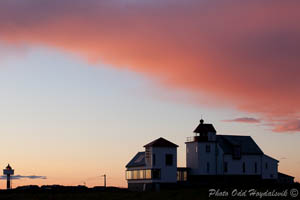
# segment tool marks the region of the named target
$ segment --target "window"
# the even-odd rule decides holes
[[[131,171],[126,171],[126,180],[132,179],[131,174],[132,174]]]
[[[141,169],[139,170],[127,170],[126,173],[126,179],[129,180],[135,180],[156,179],[160,179],[160,170],[158,169],[152,169],[154,170],[148,169]],[[154,175],[155,177],[155,178],[153,177]]]
[[[145,179],[151,179],[151,171],[152,170],[149,169],[145,170]]]
[[[210,164],[211,163],[207,162],[207,173],[209,173],[210,169]]]
[[[144,175],[145,171],[146,170],[138,170],[138,179],[145,179],[145,173]]]
[[[243,173],[247,172],[246,171],[246,166],[244,161],[243,163]]]
[[[184,181],[187,181],[187,171],[185,171],[183,177]]]
[[[224,172],[228,172],[228,163],[226,162],[224,162]]]
[[[198,149],[196,145],[195,152],[197,152],[197,148]]]
[[[171,154],[166,154],[165,159],[165,164],[168,166],[172,166],[173,164],[173,155]]]
[[[206,151],[208,154],[211,150],[210,146],[211,147],[208,143],[206,146]]]
[[[179,170],[181,171],[177,171],[177,181],[187,181],[187,171]]]
[[[255,161],[255,167],[254,165],[255,169],[255,173],[257,173],[257,163]]]
[[[133,172],[132,179],[139,179],[138,174],[138,170],[134,170]]]
[[[268,169],[268,163],[265,163],[265,168]]]
[[[241,147],[239,146],[235,146],[233,150],[233,159],[240,159],[241,157]]]
[[[158,169],[153,169],[152,172],[152,178],[155,179],[160,179],[160,170]]]
[[[155,166],[156,162],[156,158],[155,154],[152,154],[152,166]]]

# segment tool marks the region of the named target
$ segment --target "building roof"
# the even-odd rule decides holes
[[[145,166],[145,152],[138,152],[133,158],[126,166],[126,168],[132,167],[136,167]]]
[[[177,148],[179,146],[161,137],[143,146],[146,147],[173,147]]]
[[[234,147],[239,146],[241,149],[241,154],[255,154],[262,155],[263,153],[262,151],[252,138],[249,136],[241,136],[223,135],[217,135],[217,142],[220,146],[224,152],[224,154],[233,154],[233,151]]]
[[[204,120],[202,119],[201,118],[200,123],[194,131],[194,133],[207,133],[209,132],[216,133],[216,131],[213,125],[211,124],[204,124]]]
[[[290,178],[294,179],[294,177],[280,172],[278,172],[278,177],[283,178]]]
[[[6,168],[6,170],[12,170],[12,167],[8,164]]]
[[[277,162],[278,162],[280,161],[272,157],[265,154],[264,155],[264,156]]]

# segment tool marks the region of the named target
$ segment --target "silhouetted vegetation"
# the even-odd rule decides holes
[[[43,186],[41,187],[32,185],[30,186],[25,186],[19,187],[15,189],[9,190],[0,190],[0,200],[15,200],[19,199],[24,200],[161,200],[193,200],[216,199],[261,199],[258,197],[254,198],[244,197],[208,197],[209,189],[217,187],[207,187],[187,188],[168,190],[163,190],[159,192],[137,192],[129,191],[125,189],[113,187],[106,187],[108,188],[100,187],[88,188],[84,186],[58,186],[60,185]],[[267,187],[257,188],[255,189],[263,191],[268,190],[274,190],[272,189],[280,190],[296,188],[300,191],[300,184],[297,183],[292,185],[286,186],[278,186],[269,188]],[[234,188],[220,188],[223,190],[231,191]],[[290,199],[291,197],[285,198],[265,198],[268,199]],[[239,190],[243,190],[243,188],[239,188]]]

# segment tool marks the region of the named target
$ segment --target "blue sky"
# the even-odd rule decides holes
[[[143,151],[143,145],[159,137],[164,137],[179,145],[178,154],[178,165],[185,166],[185,138],[193,135],[192,131],[197,126],[202,114],[206,122],[213,123],[219,133],[228,134],[251,135],[267,154],[279,159],[286,157],[290,159],[283,159],[280,164],[285,168],[290,165],[299,165],[299,160],[296,155],[297,147],[295,138],[300,136],[274,133],[260,125],[223,122],[224,119],[231,119],[249,114],[240,112],[232,108],[225,108],[194,104],[187,101],[191,94],[180,90],[158,87],[157,82],[148,79],[140,74],[97,63],[89,63],[74,55],[48,48],[36,46],[27,49],[16,56],[15,52],[6,52],[6,57],[1,59],[0,88],[1,125],[0,130],[3,142],[0,148],[1,163],[4,168],[8,162],[16,169],[16,174],[48,176],[45,180],[15,180],[15,185],[19,185],[31,183],[42,184],[52,184],[57,183],[71,185],[76,185],[84,182],[90,186],[102,184],[97,177],[100,173],[107,173],[110,185],[125,186],[124,172],[126,164],[137,151]]]

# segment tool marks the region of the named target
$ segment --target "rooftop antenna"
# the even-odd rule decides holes
[[[7,175],[7,189],[11,189],[11,175],[14,175],[14,169],[12,169],[12,167],[8,164],[6,168],[3,170],[3,174],[6,175]]]
[[[200,124],[203,124],[204,122],[202,113],[201,115]]]
[[[106,174],[105,174],[100,177],[104,177],[104,186],[106,189]]]

